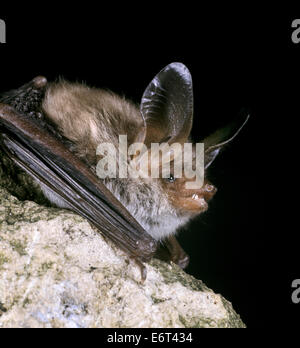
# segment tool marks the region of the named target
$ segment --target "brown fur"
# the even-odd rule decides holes
[[[96,149],[99,144],[105,142],[113,143],[118,148],[119,134],[127,134],[129,145],[144,137],[144,124],[139,109],[133,103],[110,92],[64,81],[49,84],[43,104],[43,108],[47,116],[56,124],[63,135],[74,143],[74,151],[76,155],[88,162],[89,166],[94,170],[97,162]],[[177,178],[173,184],[166,179],[120,179],[105,179],[105,184],[127,208],[145,229],[148,233],[157,239],[162,239],[172,234],[192,217],[206,210],[208,201],[213,195],[215,191],[207,192],[207,186],[198,190],[189,190],[185,189],[186,178]],[[193,194],[198,194],[199,200],[193,199]],[[58,198],[52,199],[59,206]]]
[[[122,98],[111,92],[100,89],[91,88],[81,84],[69,83],[65,81],[50,84],[43,102],[43,109],[50,119],[56,124],[63,135],[74,143],[76,147],[76,153],[80,158],[88,159],[91,165],[95,165],[96,161],[96,149],[99,144],[105,142],[112,142],[117,148],[119,134],[127,134],[129,144],[134,143],[137,135],[137,130],[143,127],[143,123],[137,107],[131,102]]]

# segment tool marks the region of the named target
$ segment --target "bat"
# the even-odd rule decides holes
[[[191,143],[190,136],[193,120],[193,91],[191,74],[186,66],[181,63],[171,63],[159,72],[150,83],[143,94],[140,106],[109,91],[63,80],[56,82],[48,82],[46,78],[39,76],[18,89],[3,94],[0,98],[0,133],[1,145],[9,157],[20,167],[35,179],[40,186],[45,196],[56,206],[70,209],[84,217],[130,256],[141,268],[142,280],[146,280],[146,269],[143,263],[150,260],[155,254],[164,259],[172,260],[184,269],[188,264],[190,259],[176,240],[175,232],[192,218],[207,210],[209,201],[216,192],[216,188],[204,176],[204,183],[200,188],[186,189],[186,183],[194,180],[185,176],[177,177],[174,171],[174,159],[171,155],[169,161],[171,170],[168,176],[155,178],[114,177],[100,178],[97,174],[97,163],[103,159],[103,154],[98,153],[98,144],[109,143],[117,146],[121,135],[125,135],[129,145],[138,143],[146,146],[150,154],[151,144],[180,144]],[[203,140],[205,173],[222,149],[233,140],[248,121],[249,114]],[[136,157],[130,155],[124,160],[130,164]],[[193,143],[193,161],[195,163],[197,154]],[[161,161],[157,165],[161,171]]]

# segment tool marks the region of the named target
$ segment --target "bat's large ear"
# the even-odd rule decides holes
[[[189,135],[191,130],[193,118],[193,100],[192,79],[189,71],[186,66],[181,63],[171,63],[158,73],[148,86],[145,91],[142,98],[140,110],[145,122],[145,143],[148,147],[153,143],[159,143],[168,142],[169,144],[177,142],[182,144],[187,141]]]
[[[247,116],[238,119],[226,127],[221,129],[220,129],[202,141],[205,147],[205,170],[209,167],[220,152],[224,147],[226,145],[230,143],[238,134],[247,122],[249,118],[249,113]]]

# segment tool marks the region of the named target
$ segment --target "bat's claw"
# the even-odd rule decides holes
[[[143,285],[147,277],[147,270],[146,266],[137,258],[133,257],[132,258],[136,264],[140,269],[141,273],[141,282]]]
[[[32,81],[34,85],[36,88],[40,88],[44,87],[47,83],[47,81],[46,77],[40,76],[36,76],[38,77],[35,77]]]
[[[181,253],[183,254],[177,255],[171,259],[173,262],[177,264],[180,268],[184,269],[188,266],[190,261],[190,257],[185,253]]]
[[[188,255],[182,248],[176,239],[175,236],[170,236],[169,238],[164,241],[164,242],[157,251],[156,256],[157,257],[162,260],[167,262],[171,261],[173,262],[183,269],[184,269],[188,266],[190,259]]]

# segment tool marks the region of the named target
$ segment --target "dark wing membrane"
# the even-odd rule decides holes
[[[89,168],[75,156],[60,142],[54,137],[29,119],[18,113],[9,106],[0,103],[0,118],[2,145],[10,157],[29,174],[57,194],[77,213],[86,218],[98,228],[121,248],[132,256],[143,261],[149,260],[153,255],[156,249],[157,243],[151,236],[146,233],[143,229],[124,207]]]

